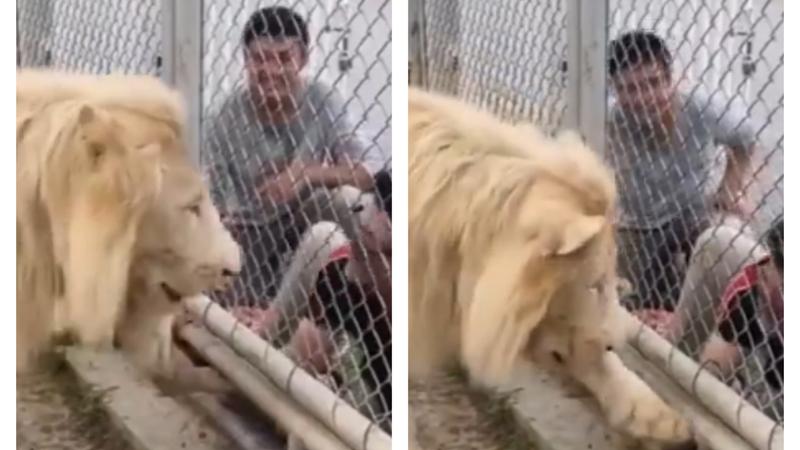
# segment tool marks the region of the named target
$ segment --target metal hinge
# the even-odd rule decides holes
[[[739,31],[732,29],[728,32],[728,36],[739,37],[744,37],[745,41],[744,46],[745,46],[742,65],[742,72],[745,77],[750,77],[755,73],[756,67],[756,61],[752,58],[753,48],[753,39],[755,35],[755,32],[751,30],[747,31]]]

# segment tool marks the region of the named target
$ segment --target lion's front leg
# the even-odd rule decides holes
[[[175,316],[167,315],[157,321],[156,329],[151,333],[145,334],[145,339],[140,335],[128,339],[124,348],[130,356],[134,357],[141,368],[148,372],[157,383],[166,391],[177,394],[188,394],[199,392],[218,394],[228,394],[235,391],[233,385],[223,376],[212,367],[197,365],[184,350],[190,350],[184,342],[178,340],[178,336],[174,332],[174,328],[188,322],[186,316],[179,314]]]
[[[189,392],[202,392],[220,394],[230,394],[235,392],[235,389],[231,383],[214,369],[210,367],[202,367],[193,365],[179,349],[176,353],[182,356],[176,359],[176,366],[174,372],[174,380],[181,390]]]
[[[639,377],[625,366],[617,354],[609,350],[591,359],[579,361],[570,361],[569,371],[574,378],[589,389],[597,400],[610,425],[621,432],[629,436],[663,448],[675,449],[680,448],[696,448],[689,422],[665,402]]]

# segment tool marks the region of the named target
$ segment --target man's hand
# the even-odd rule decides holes
[[[308,181],[306,172],[310,169],[311,164],[298,160],[289,165],[283,172],[269,178],[260,186],[258,190],[263,199],[269,199],[274,205],[282,205],[290,202],[296,198],[301,187],[305,185]]]
[[[722,212],[732,214],[744,219],[748,218],[753,212],[752,206],[744,195],[734,195],[724,192],[724,189],[718,193],[715,204],[716,208]]]
[[[750,217],[754,211],[746,195],[748,182],[753,181],[747,179],[748,176],[752,177],[751,159],[754,149],[740,149],[736,151],[732,149],[728,149],[728,160],[724,175],[718,192],[716,198],[715,205],[720,211],[735,215],[745,219]]]
[[[269,179],[259,188],[259,192],[263,199],[267,199],[275,205],[280,205],[288,203],[296,197],[296,182],[290,174],[285,172]]]

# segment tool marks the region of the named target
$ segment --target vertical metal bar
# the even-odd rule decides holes
[[[176,36],[175,25],[175,5],[178,0],[161,0],[161,15],[162,21],[161,25],[162,31],[161,46],[161,65],[160,76],[167,84],[174,85],[175,59],[175,40]]]
[[[178,89],[183,96],[187,110],[186,139],[188,149],[195,163],[200,165],[200,142],[202,122],[202,80],[203,22],[204,0],[162,0],[163,14],[163,79]]]
[[[566,98],[567,104],[564,122],[565,127],[581,131],[579,118],[580,106],[580,68],[581,64],[580,59],[581,52],[580,44],[581,34],[580,23],[581,5],[584,0],[568,0],[567,5],[567,28],[566,32],[567,44],[566,78],[567,78]]]
[[[586,0],[582,2],[581,27],[581,56],[582,62],[580,70],[581,100],[579,118],[584,135],[591,147],[598,151],[604,151],[606,143],[607,83],[608,12],[608,0]]]
[[[568,102],[566,124],[580,131],[591,147],[598,151],[603,151],[606,143],[607,75],[608,0],[570,0],[568,5],[567,20],[568,52],[567,96]]]
[[[410,66],[409,83],[413,85],[424,86],[426,81],[425,52],[425,33],[424,0],[410,0],[409,5],[409,16],[410,20],[409,27],[409,62]]]

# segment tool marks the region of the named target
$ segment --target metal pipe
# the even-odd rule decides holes
[[[299,436],[308,450],[353,450],[338,439],[333,433],[288,399],[285,393],[268,383],[259,372],[249,366],[226,345],[199,326],[193,325],[185,325],[179,330],[179,334],[208,361],[221,372],[260,409],[273,418],[290,433]]]
[[[289,358],[239,322],[229,313],[205,296],[202,295],[185,299],[185,305],[190,312],[203,320],[209,331],[227,343],[234,350],[332,430],[348,445],[357,450],[391,450],[391,437],[385,432],[344,401],[331,392],[329,388],[300,368]]]
[[[641,325],[630,343],[649,360],[660,368],[688,392],[695,396],[700,404],[704,405],[750,444],[760,450],[783,450],[783,427],[776,423],[750,404],[721,381],[701,367],[689,357],[677,350],[664,338],[648,327]]]

